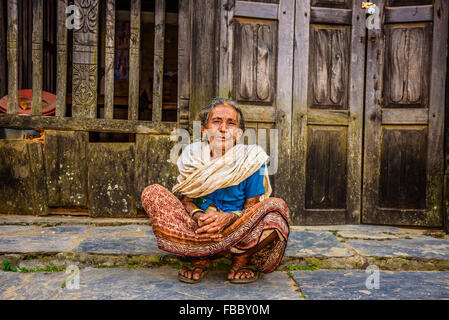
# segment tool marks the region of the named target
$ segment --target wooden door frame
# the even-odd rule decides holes
[[[297,192],[291,192],[292,201],[291,208],[295,214],[292,219],[294,224],[315,224],[314,219],[325,219],[330,215],[338,214],[337,220],[343,223],[360,224],[361,220],[362,163],[363,115],[363,90],[365,77],[364,73],[365,63],[365,15],[361,7],[361,0],[353,0],[351,32],[351,44],[350,51],[351,65],[348,84],[349,106],[346,122],[348,127],[347,142],[348,147],[347,164],[347,191],[346,208],[342,210],[311,210],[305,208],[307,151],[308,127],[313,122],[312,115],[320,113],[309,109],[308,92],[309,88],[308,69],[309,65],[310,25],[321,10],[314,9],[316,12],[311,12],[310,0],[296,1],[295,50],[294,56],[295,66],[293,85],[292,142],[292,165],[290,185],[295,186]],[[303,165],[297,170],[292,169],[294,161]],[[315,217],[307,216],[313,211]],[[335,115],[338,117],[338,111]]]
[[[409,214],[413,211],[417,217],[430,217],[438,215],[442,218],[442,212],[443,204],[442,199],[444,167],[443,155],[444,149],[443,141],[444,135],[444,91],[446,62],[446,43],[448,28],[448,13],[449,4],[444,0],[435,0],[433,10],[432,54],[429,98],[427,127],[428,133],[427,165],[426,170],[427,179],[426,192],[426,209],[418,210],[394,210],[395,220],[390,219],[390,211],[377,210],[377,204],[379,197],[379,182],[380,176],[376,171],[380,165],[380,135],[383,111],[381,105],[384,65],[384,25],[386,14],[384,7],[386,0],[378,0],[377,6],[380,10],[381,30],[368,30],[368,39],[376,39],[368,42],[367,53],[365,113],[365,136],[370,135],[370,142],[365,139],[364,158],[364,184],[362,208],[362,223],[373,223],[372,217],[374,213],[365,216],[365,212],[375,212],[376,222],[381,221],[386,224],[397,224],[397,215],[403,215],[405,221],[410,221]],[[429,218],[428,222],[429,226],[435,226],[436,220]],[[435,34],[439,34],[443,41],[435,41]]]
[[[220,54],[218,92],[221,97],[231,98],[235,95],[234,90],[234,60],[234,17],[276,20],[278,24],[277,31],[277,40],[276,90],[274,107],[270,106],[251,106],[250,111],[243,110],[246,122],[267,122],[263,118],[272,119],[278,131],[277,154],[277,165],[278,171],[272,176],[274,196],[283,198],[289,206],[292,203],[290,199],[291,191],[289,182],[291,171],[291,153],[292,137],[291,132],[292,110],[293,60],[294,23],[295,1],[289,0],[280,0],[279,4],[226,0],[220,0],[221,11],[220,16]]]

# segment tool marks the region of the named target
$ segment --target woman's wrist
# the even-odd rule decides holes
[[[200,211],[195,212],[192,216],[192,220],[193,219],[198,222],[199,218],[204,214]]]

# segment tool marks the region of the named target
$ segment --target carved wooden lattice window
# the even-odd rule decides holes
[[[140,3],[140,28],[137,21],[136,7],[130,8],[133,3],[128,0],[116,0],[114,9],[112,1],[106,2],[100,5],[101,18],[100,43],[99,102],[105,105],[110,102],[112,94],[114,109],[113,119],[128,119],[130,96],[137,95],[137,99],[132,96],[131,101],[138,100],[138,120],[151,121],[153,117],[153,104],[162,108],[162,113],[157,115],[163,121],[177,121],[178,44],[178,1],[168,1],[164,5],[163,1],[145,0]],[[99,105],[99,117],[104,117],[106,107]],[[161,13],[165,12],[163,22],[160,17],[156,24],[157,11]],[[132,39],[140,39],[140,51],[136,46]],[[138,83],[134,77],[137,71]],[[131,19],[133,14],[136,19]]]

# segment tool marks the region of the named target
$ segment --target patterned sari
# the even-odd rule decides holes
[[[198,227],[197,223],[191,218],[178,198],[163,186],[155,184],[146,188],[143,192],[141,198],[143,206],[151,221],[152,227],[160,249],[175,254],[188,257],[211,257],[223,253],[242,253],[256,246],[273,232],[278,233],[276,239],[252,255],[250,262],[261,272],[268,273],[273,272],[280,263],[285,251],[289,233],[289,210],[285,202],[281,199],[271,197],[261,201],[253,206],[243,210],[241,216],[231,225],[224,230],[222,240],[214,241],[199,239],[195,231]]]

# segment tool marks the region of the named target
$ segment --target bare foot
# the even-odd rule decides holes
[[[212,262],[207,259],[203,259],[205,260],[196,260],[191,263],[190,268],[189,267],[185,267],[180,270],[179,274],[187,278],[191,279],[196,280],[200,279],[201,273],[206,271],[200,268],[195,268],[196,265],[201,265],[206,267],[209,268],[212,266]]]

